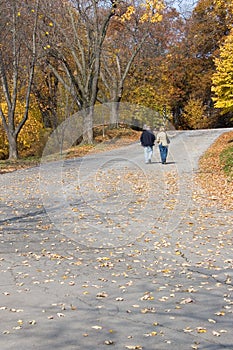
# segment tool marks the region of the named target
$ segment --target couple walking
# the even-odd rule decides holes
[[[168,151],[168,145],[170,142],[164,127],[162,125],[160,128],[156,138],[153,132],[151,131],[149,126],[145,125],[143,128],[143,131],[140,138],[141,145],[144,147],[144,152],[145,162],[146,164],[151,163],[151,160],[153,152],[153,147],[155,143],[155,141],[158,143],[159,147],[160,155],[162,164],[166,164],[166,162]]]

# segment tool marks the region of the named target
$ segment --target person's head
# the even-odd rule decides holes
[[[150,126],[146,124],[143,125],[143,130],[150,130]]]
[[[165,131],[165,127],[164,126],[160,126],[160,130],[159,128],[160,131]]]

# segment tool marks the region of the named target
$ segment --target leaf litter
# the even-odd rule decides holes
[[[91,328],[101,334],[105,345],[111,345],[124,342],[132,338],[136,341],[124,347],[128,349],[141,349],[146,348],[141,343],[143,338],[150,339],[157,336],[161,336],[161,344],[172,344],[173,340],[169,339],[170,331],[179,331],[182,326],[177,324],[177,319],[185,319],[186,327],[184,333],[212,334],[213,337],[221,338],[222,333],[227,333],[228,329],[221,329],[221,318],[228,319],[232,314],[232,288],[230,276],[224,275],[224,280],[217,274],[218,268],[218,256],[222,262],[223,248],[230,246],[231,235],[223,230],[219,231],[213,243],[206,233],[206,220],[213,220],[213,226],[221,226],[221,222],[216,222],[213,214],[200,207],[188,212],[189,217],[185,229],[181,228],[176,237],[177,241],[173,244],[169,235],[159,236],[157,226],[150,235],[150,239],[138,239],[137,243],[132,243],[112,251],[106,250],[101,256],[101,250],[96,249],[92,253],[91,262],[88,256],[88,252],[66,239],[62,241],[58,234],[52,240],[67,247],[61,254],[58,248],[51,245],[51,250],[42,248],[44,244],[49,245],[51,237],[41,239],[42,247],[35,253],[25,246],[25,252],[17,252],[17,265],[10,265],[13,271],[17,281],[24,280],[24,288],[19,291],[26,294],[32,288],[43,291],[43,287],[50,281],[52,287],[49,289],[54,299],[53,307],[58,309],[54,313],[57,317],[47,315],[51,310],[48,305],[48,310],[44,309],[45,318],[49,318],[53,322],[64,318],[69,319],[69,310],[63,301],[57,302],[58,295],[52,292],[53,287],[60,283],[61,299],[68,299],[71,306],[70,297],[76,306],[74,310],[80,313],[80,304],[90,305],[90,309],[98,308],[100,315],[109,316],[111,312],[104,308],[118,301],[116,310],[121,315],[127,315],[129,325],[139,322],[141,332],[135,332],[131,335],[127,334],[126,329],[122,336],[117,326],[115,331],[120,333],[120,337],[112,340],[106,340],[106,328],[112,325],[116,325],[112,317],[108,317],[108,322],[99,324],[93,315]],[[189,296],[195,293],[195,305],[200,302],[201,291],[215,290],[220,289],[220,293],[224,292],[220,299],[220,303],[225,306],[216,310],[217,306],[210,310],[206,309],[206,322],[199,325],[188,317],[190,307],[194,306],[194,299]],[[167,210],[173,210],[172,202],[177,199],[169,197],[177,193],[175,174],[170,174],[168,192],[166,192]],[[9,306],[10,300],[5,305],[0,307],[0,312],[26,313],[27,307],[20,309],[14,305]],[[2,330],[3,334],[21,330],[26,323],[22,317],[16,325],[12,323],[8,330]],[[224,256],[225,270],[232,268],[232,261],[230,253],[228,257]],[[35,313],[30,319],[31,325],[39,325]],[[203,274],[199,273],[197,278],[196,271],[190,271],[191,267],[200,267]],[[200,259],[193,261],[188,261],[184,259],[193,254]],[[2,271],[6,271],[8,262],[1,260]],[[5,300],[10,296],[10,292],[3,291],[2,295]],[[83,337],[92,338],[87,328],[86,332],[82,332]],[[199,343],[189,344],[194,348],[199,348],[202,339]],[[187,237],[192,237],[194,245],[188,244]],[[140,187],[135,186],[135,192],[141,193]],[[91,282],[82,275],[91,276]],[[198,278],[198,287],[192,285]],[[217,323],[219,329],[212,329],[211,325],[215,327]],[[44,266],[39,272],[38,265]],[[153,255],[149,254],[152,246]],[[128,313],[131,304],[133,309]],[[220,321],[214,320],[215,315]],[[96,294],[96,289],[102,290]],[[212,284],[216,278],[216,285]]]

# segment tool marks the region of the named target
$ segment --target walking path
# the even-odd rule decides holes
[[[108,345],[115,349],[177,350],[198,349],[215,350],[224,349],[233,350],[232,324],[233,320],[233,281],[232,212],[214,206],[193,181],[200,156],[224,130],[205,130],[185,132],[173,132],[167,165],[161,165],[157,148],[155,150],[152,164],[146,165],[143,161],[143,150],[139,144],[100,154],[91,154],[82,159],[65,160],[51,163],[41,162],[42,166],[1,175],[0,240],[0,346],[1,350],[11,350],[17,347],[26,350],[48,350],[55,349],[76,350],[105,349]]]

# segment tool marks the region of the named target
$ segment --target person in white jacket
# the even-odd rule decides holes
[[[160,155],[162,164],[166,164],[166,162],[168,151],[168,145],[170,142],[170,141],[166,132],[164,126],[161,126],[158,133],[156,137],[156,142],[158,143],[159,147]]]

